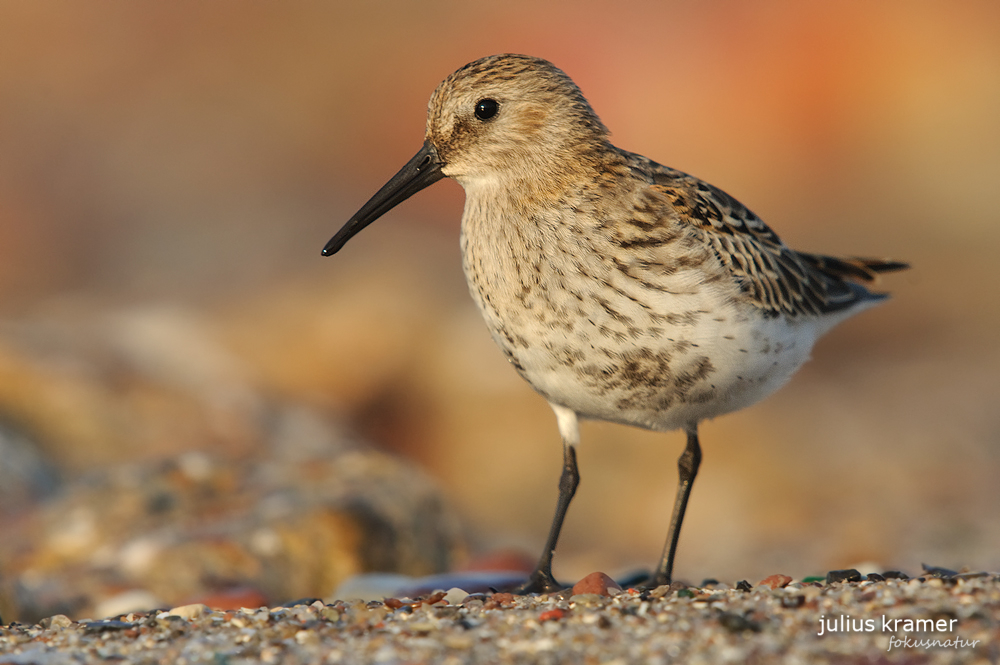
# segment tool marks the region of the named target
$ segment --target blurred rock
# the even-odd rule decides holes
[[[8,537],[0,550],[4,571],[4,590],[20,621],[36,620],[55,613],[101,617],[98,608],[118,607],[122,588],[142,590],[171,606],[239,587],[255,588],[271,604],[292,598],[329,595],[343,579],[362,571],[385,570],[420,575],[446,570],[460,550],[456,521],[425,477],[386,454],[343,443],[314,456],[285,455],[286,448],[276,448],[271,457],[249,460],[223,460],[203,453],[195,463],[185,459],[118,466],[71,483],[60,496],[38,508],[36,514],[4,530]]]
[[[0,370],[0,418],[26,423],[24,431],[44,432],[37,446],[18,430],[0,429],[1,473],[21,481],[3,485],[4,498],[21,506],[19,513],[0,511],[0,607],[8,620],[33,621],[55,614],[101,618],[155,603],[174,607],[240,590],[270,603],[330,594],[345,577],[368,571],[393,571],[417,576],[445,571],[462,552],[456,517],[427,477],[407,463],[354,441],[314,409],[265,398],[193,313],[170,309],[144,309],[63,320],[23,321],[2,326]],[[51,489],[57,472],[67,478],[56,494]]]
[[[214,340],[209,324],[189,309],[166,306],[109,310],[92,301],[66,302],[36,316],[0,322],[0,416],[30,434],[47,460],[70,474],[128,459],[155,459],[185,451],[210,447],[225,454],[244,455],[259,447],[266,406],[236,360]]]

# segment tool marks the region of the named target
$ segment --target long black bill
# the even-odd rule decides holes
[[[333,237],[324,248],[321,254],[328,256],[335,254],[356,234],[397,205],[419,191],[445,177],[441,170],[441,164],[434,146],[426,141],[420,151],[373,196]]]

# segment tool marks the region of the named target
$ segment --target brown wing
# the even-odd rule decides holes
[[[650,166],[651,188],[666,198],[683,220],[698,228],[719,259],[732,273],[751,300],[768,313],[795,316],[807,314],[815,315],[847,308],[860,301],[885,298],[882,294],[872,293],[852,280],[872,281],[877,273],[906,268],[906,263],[856,258],[844,259],[797,252],[788,248],[764,222],[745,206],[722,190],[682,172],[645,160]]]

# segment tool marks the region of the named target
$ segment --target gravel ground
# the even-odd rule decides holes
[[[456,588],[420,599],[387,599],[383,601],[304,601],[284,607],[214,611],[200,604],[163,611],[130,614],[104,621],[72,621],[63,615],[51,617],[34,626],[12,625],[0,628],[0,664],[37,665],[104,662],[241,664],[246,663],[630,663],[997,663],[1000,656],[1000,576],[989,574],[847,582],[788,582],[789,578],[774,575],[756,586],[712,584],[699,588],[662,587],[651,592],[610,590],[611,595],[565,593],[525,597],[502,593],[468,595]]]

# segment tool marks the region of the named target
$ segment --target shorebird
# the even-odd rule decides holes
[[[539,562],[520,593],[559,590],[550,567],[565,514],[580,481],[576,458],[579,418],[597,419],[660,431],[685,430],[686,446],[678,461],[679,483],[664,552],[646,587],[670,584],[681,524],[701,459],[699,422],[746,407],[777,391],[806,360],[815,341],[837,323],[887,298],[857,283],[908,266],[896,261],[859,258],[838,258],[793,251],[750,210],[718,187],[610,144],[609,133],[573,80],[549,62],[535,57],[507,54],[478,59],[448,76],[430,97],[423,147],[329,240],[322,253],[331,256],[359,231],[416,192],[447,176],[459,181],[466,193],[460,240],[466,281],[492,336],[515,370],[548,401],[556,416],[564,451],[555,515]]]

